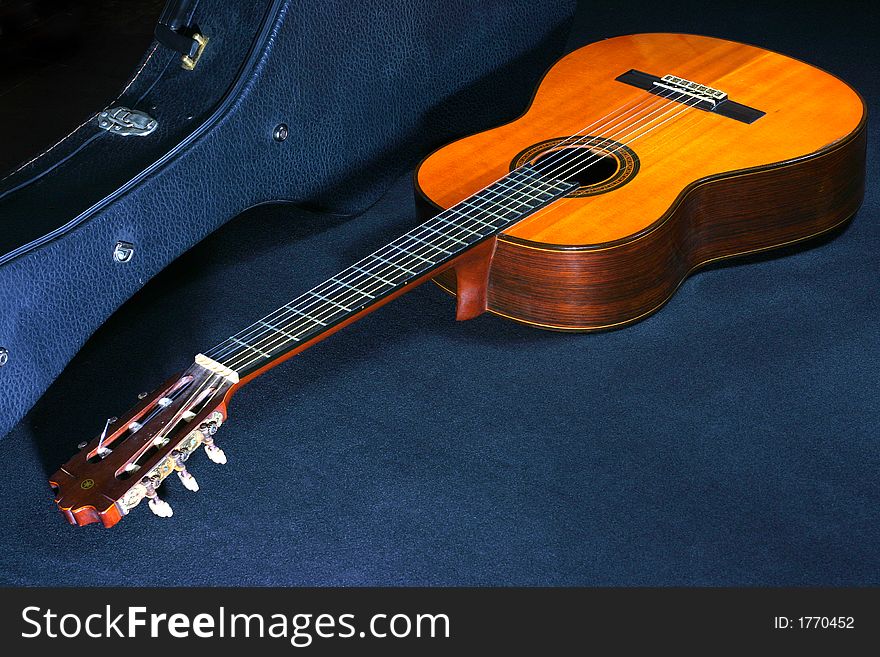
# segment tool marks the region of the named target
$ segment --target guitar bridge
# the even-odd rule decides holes
[[[661,95],[670,102],[678,102],[700,110],[714,113],[749,125],[765,115],[764,111],[736,102],[730,98],[726,92],[672,75],[665,75],[661,78],[651,74],[632,69],[614,78],[619,82],[645,90],[656,95]],[[669,91],[676,92],[671,97]]]
[[[658,81],[653,82],[654,86],[680,93],[703,102],[708,103],[713,109],[718,103],[727,99],[727,94],[722,91],[675,76],[667,74]]]

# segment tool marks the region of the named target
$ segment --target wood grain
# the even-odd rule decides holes
[[[809,238],[841,224],[857,210],[864,192],[865,112],[860,96],[836,77],[791,58],[747,45],[691,35],[648,34],[614,38],[582,48],[560,61],[545,77],[528,111],[513,123],[451,143],[425,158],[415,176],[424,215],[451,206],[506,172],[513,156],[534,143],[573,133],[612,110],[636,101],[645,92],[613,80],[630,67],[660,76],[670,73],[724,90],[734,100],[767,112],[750,125],[696,109],[677,110],[674,119],[628,144],[641,160],[640,170],[628,184],[601,195],[564,199],[522,221],[499,238],[489,277],[488,309],[519,321],[562,330],[592,330],[619,326],[637,320],[664,304],[688,273],[712,260],[771,248]],[[446,274],[437,281],[454,291],[454,279]]]

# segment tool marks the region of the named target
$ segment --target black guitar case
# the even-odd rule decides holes
[[[234,216],[260,203],[289,202],[325,212],[355,214],[372,204],[394,179],[429,150],[460,135],[483,129],[522,112],[540,75],[561,52],[575,0],[324,0],[320,2],[201,0],[171,0],[157,23],[156,40],[119,94],[66,137],[0,180],[0,437],[19,421],[97,327],[142,285],[175,258]]]

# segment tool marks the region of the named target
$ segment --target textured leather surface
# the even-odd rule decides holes
[[[228,91],[245,61],[272,4],[271,0],[252,3],[225,3],[220,0],[205,2],[199,23],[200,29],[213,37],[194,71],[182,70],[177,53],[153,43],[117,98],[108,102],[108,107],[122,106],[142,110],[158,120],[159,126],[147,137],[118,137],[100,129],[94,115],[70,135],[48,151],[0,180],[0,259],[11,250],[67,223],[113,192],[167,152],[202,124]]]
[[[507,2],[376,0],[369,2],[281,3],[243,88],[236,92],[219,120],[209,126],[182,152],[60,237],[0,266],[0,345],[10,351],[9,363],[0,370],[0,436],[5,434],[42,393],[91,333],[125,300],[177,256],[238,213],[261,202],[286,201],[334,212],[355,213],[372,203],[397,175],[430,149],[455,136],[493,125],[522,111],[538,78],[562,49],[565,22],[574,10],[574,2],[511,0]],[[80,149],[68,160],[67,146],[17,176],[32,176],[49,165],[50,174],[7,197],[0,213],[3,222],[15,224],[41,208],[75,207],[94,182],[114,161],[118,142],[103,134],[91,140],[78,134],[69,147]],[[162,119],[180,127],[191,111],[183,76],[165,52],[154,63],[163,73],[134,93]],[[132,261],[120,265],[111,258],[117,240],[132,242],[137,250]],[[211,51],[218,59],[226,51],[217,13]],[[281,144],[272,139],[273,128],[282,121],[290,126],[291,136]],[[221,12],[232,3],[200,3],[199,12]],[[56,177],[68,180],[55,194],[51,182]],[[146,147],[140,162],[151,160]]]

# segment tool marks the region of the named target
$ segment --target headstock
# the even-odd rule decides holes
[[[184,486],[194,491],[199,489],[195,479],[187,470],[184,462],[202,445],[214,463],[226,463],[225,453],[214,443],[214,435],[226,417],[224,398],[238,379],[235,373],[200,355],[193,366],[180,375],[173,377],[151,394],[142,396],[141,401],[123,417],[109,419],[102,433],[91,441],[80,445],[80,451],[59,469],[50,480],[59,508],[71,524],[82,525],[98,522],[110,528],[146,497],[153,512],[162,517],[173,515],[170,506],[160,499],[156,491],[165,478],[176,472]]]

